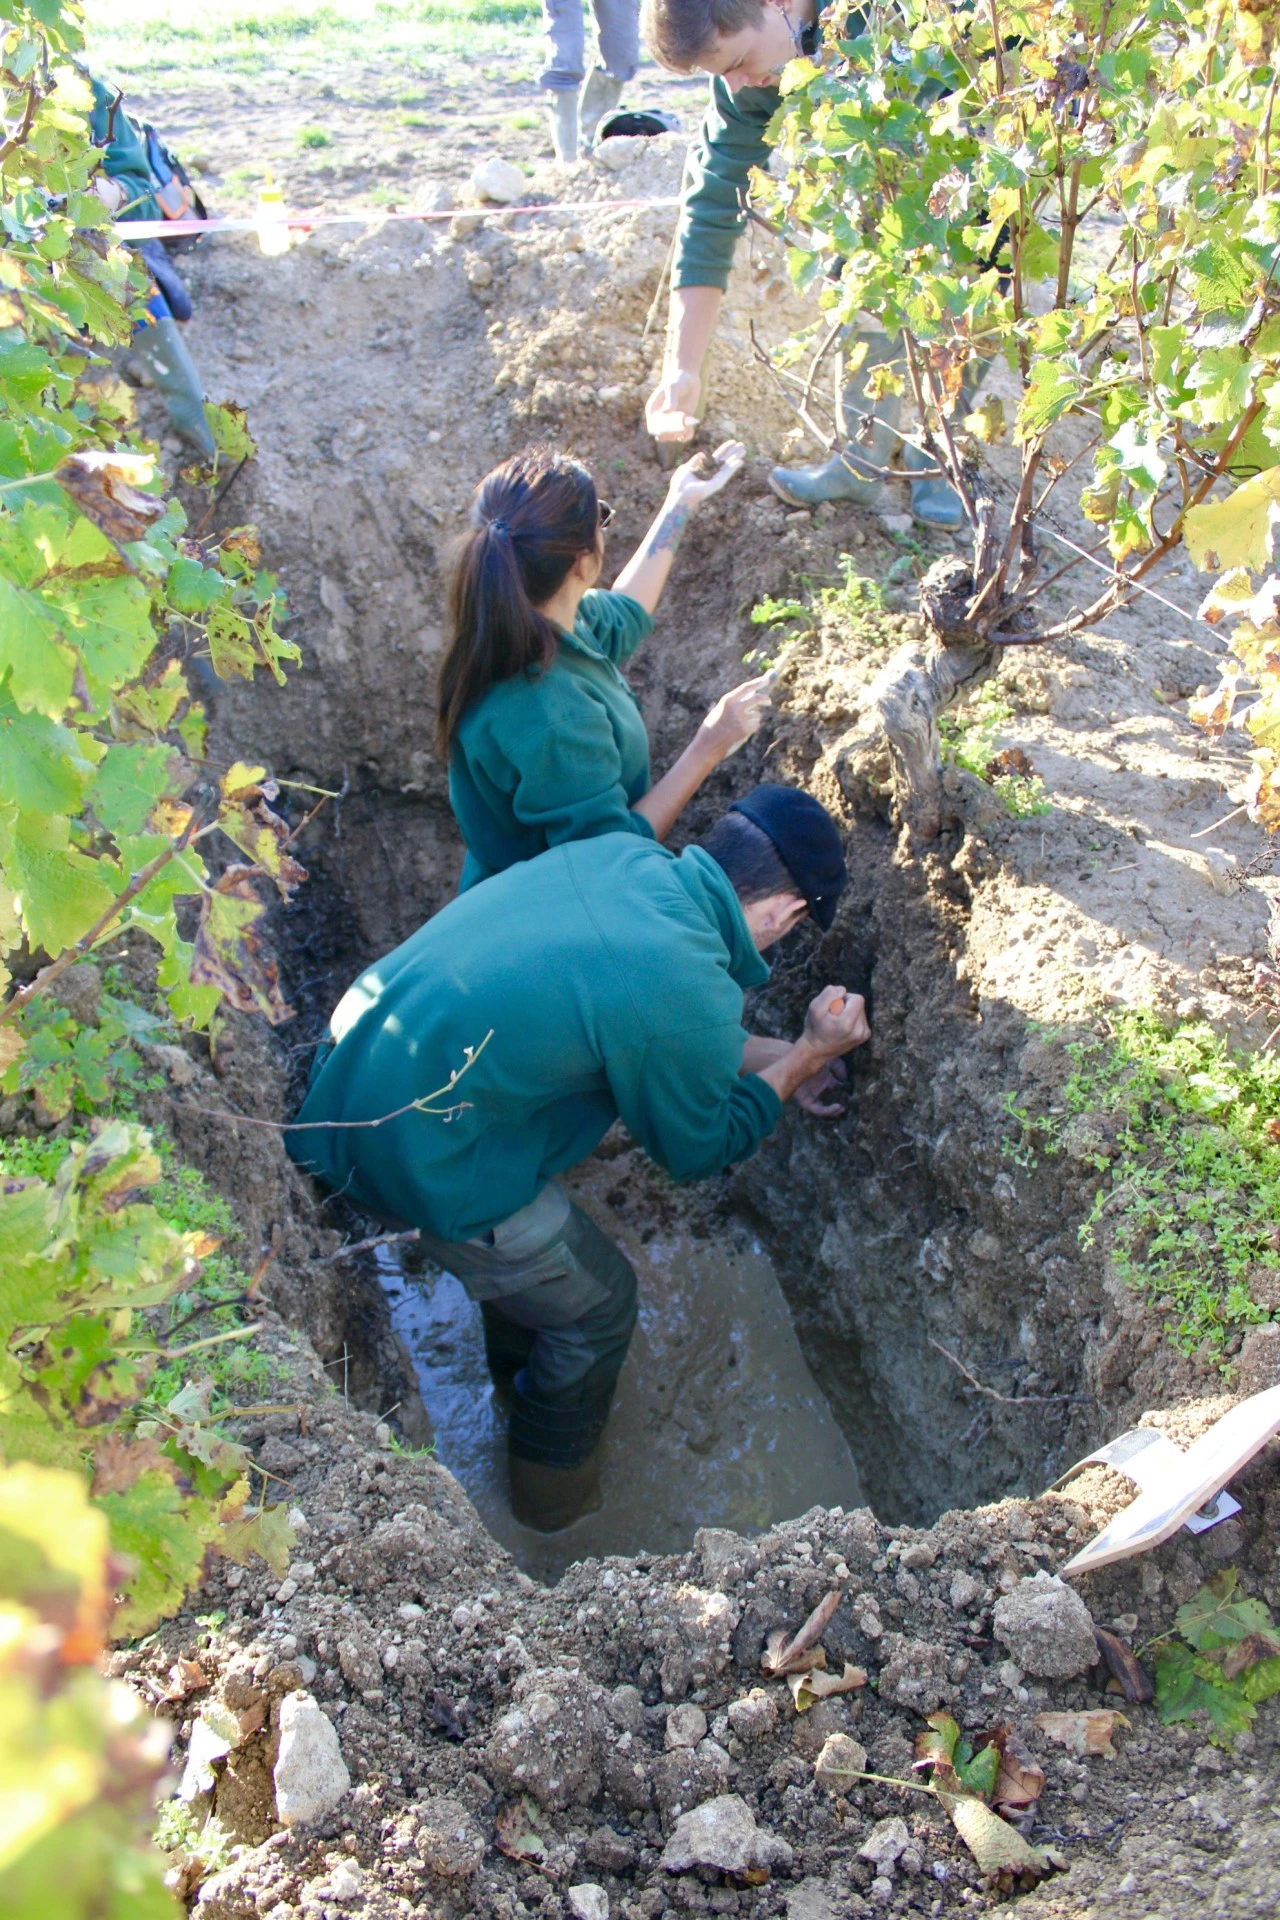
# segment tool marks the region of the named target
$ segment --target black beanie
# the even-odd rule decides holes
[[[826,809],[806,791],[782,785],[766,783],[757,786],[729,809],[740,813],[768,836],[808,906],[810,914],[824,932],[832,926],[839,898],[848,879],[840,833]]]

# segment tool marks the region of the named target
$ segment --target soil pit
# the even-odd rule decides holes
[[[213,1691],[259,1717],[222,1772],[212,1805],[245,1852],[202,1891],[204,1920],[344,1910],[560,1919],[577,1883],[599,1884],[620,1920],[705,1912],[815,1920],[883,1912],[969,1912],[992,1900],[936,1806],[873,1782],[831,1793],[814,1778],[816,1751],[836,1731],[863,1745],[871,1772],[905,1776],[922,1715],[945,1705],[971,1730],[1008,1718],[1027,1731],[1049,1774],[1037,1832],[1065,1849],[1071,1870],[1028,1897],[1035,1916],[1270,1915],[1278,1729],[1273,1702],[1230,1757],[1137,1706],[1115,1762],[1064,1756],[1033,1728],[1037,1713],[1114,1705],[1097,1670],[1028,1674],[993,1629],[998,1597],[1064,1560],[1128,1495],[1113,1475],[1089,1474],[1064,1497],[1034,1498],[1069,1461],[1151,1409],[1185,1439],[1230,1403],[1208,1360],[1176,1357],[1151,1309],[1077,1233],[1098,1192],[1097,1160],[1083,1135],[1050,1160],[1020,1152],[1009,1105],[1051,1112],[1067,1070],[1062,1044],[1118,1002],[1197,1011],[1228,1032],[1247,1021],[1252,960],[1265,951],[1268,881],[1219,889],[1224,864],[1254,850],[1239,823],[1207,832],[1239,800],[1241,761],[1193,734],[1176,703],[1213,673],[1215,638],[1164,613],[1141,613],[1002,674],[1009,743],[1033,755],[1054,810],[1016,821],[970,776],[951,776],[949,828],[934,855],[908,859],[889,823],[886,764],[863,714],[883,642],[813,633],[787,655],[775,722],[698,802],[692,832],[759,773],[806,780],[849,829],[854,881],[832,933],[793,940],[751,1012],[763,1032],[791,1032],[808,997],[829,978],[873,986],[875,1041],[854,1060],[849,1114],[830,1126],[792,1113],[752,1164],[680,1198],[613,1140],[581,1177],[651,1284],[649,1315],[611,1436],[617,1460],[688,1461],[685,1493],[659,1513],[630,1487],[548,1590],[512,1564],[531,1547],[502,1530],[473,1336],[440,1283],[430,1297],[428,1403],[457,1407],[440,1432],[490,1527],[438,1461],[399,1457],[380,1413],[417,1410],[375,1274],[335,1260],[334,1208],[309,1197],[278,1155],[247,1196],[231,1148],[214,1169],[254,1232],[287,1217],[269,1345],[307,1416],[267,1415],[250,1435],[304,1520],[289,1577],[217,1568],[192,1610],[117,1664],[142,1681],[197,1650]],[[429,738],[444,554],[480,473],[535,434],[582,453],[622,508],[614,552],[628,552],[663,492],[637,424],[659,342],[643,333],[666,247],[661,220],[607,209],[633,188],[625,169],[587,183],[602,212],[545,228],[461,225],[443,245],[388,231],[266,263],[231,245],[197,260],[193,347],[215,393],[247,400],[263,454],[236,494],[236,517],[260,517],[295,608],[308,662],[278,701],[241,689],[217,694],[217,747],[345,795],[305,836],[311,880],[278,933],[299,1015],[270,1071],[249,1041],[232,1101],[279,1118],[333,1004],[359,967],[406,935],[453,892],[458,852]],[[636,677],[659,766],[667,765],[760,634],[745,617],[759,595],[834,576],[841,552],[882,582],[904,550],[869,514],[788,515],[764,488],[764,464],[782,454],[787,417],[746,344],[746,320],[787,331],[774,263],[758,254],[737,275],[709,411],[711,436],[737,431],[756,455],[748,481],[693,528]],[[1223,1563],[1277,1606],[1275,1447],[1238,1478],[1239,1519],[1082,1583],[1092,1613],[1140,1645]],[[352,1791],[310,1826],[281,1830],[270,1796],[281,1697],[310,1688],[339,1730]],[[760,1887],[663,1866],[663,1850],[682,1811],[730,1792],[787,1848]],[[801,1715],[759,1669],[767,1631],[799,1621],[832,1588],[842,1592],[827,1651],[867,1668],[869,1688]],[[770,1474],[758,1451],[713,1479],[707,1464],[812,1393],[802,1363],[826,1396],[823,1451],[848,1492]],[[547,1853],[537,1868],[493,1851],[496,1814],[530,1792]],[[655,1433],[641,1375],[672,1372],[670,1339],[690,1315],[680,1416]],[[768,1256],[788,1305],[799,1355],[761,1285],[742,1311],[743,1264]],[[1240,1387],[1277,1377],[1271,1329],[1240,1354]],[[756,1359],[736,1396],[724,1376],[736,1318]],[[643,159],[645,192],[669,191],[680,157]],[[693,1748],[667,1722],[674,1706],[706,1715]],[[178,1125],[182,1148],[199,1160],[203,1132]],[[199,1699],[165,1708],[188,1731]]]

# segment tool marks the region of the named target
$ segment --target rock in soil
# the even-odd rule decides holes
[[[1092,1615],[1078,1593],[1056,1577],[1042,1571],[1030,1579],[1025,1579],[996,1603],[992,1616],[995,1635],[1005,1645],[1016,1663],[1027,1673],[1057,1679],[1071,1679],[1097,1664],[1100,1657],[1094,1636]]]
[[[281,1703],[279,1752],[273,1772],[277,1814],[285,1827],[316,1820],[336,1806],[350,1788],[350,1775],[342,1757],[337,1732],[314,1698],[303,1691],[287,1695]]]

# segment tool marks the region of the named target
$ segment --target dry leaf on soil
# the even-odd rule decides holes
[[[178,1702],[190,1694],[208,1687],[209,1681],[199,1664],[193,1660],[179,1657],[169,1669],[169,1687],[158,1697],[165,1702]]]
[[[1094,1627],[1095,1640],[1111,1678],[1116,1682],[1128,1702],[1144,1703],[1154,1699],[1155,1690],[1153,1681],[1139,1662],[1130,1647],[1119,1636],[1104,1629]]]
[[[992,1797],[993,1805],[1006,1811],[1021,1811],[1035,1804],[1045,1789],[1046,1773],[1015,1731],[1007,1727],[996,1730],[1001,1739],[993,1734],[993,1743],[999,1746],[1000,1764]]]
[[[820,1657],[814,1652],[821,1635],[839,1605],[842,1593],[837,1590],[828,1593],[813,1611],[793,1638],[788,1639],[785,1629],[777,1629],[769,1634],[760,1665],[766,1674],[776,1677],[825,1666],[825,1653]]]
[[[839,1675],[817,1668],[798,1674],[788,1674],[786,1678],[798,1711],[807,1711],[814,1701],[855,1690],[868,1684],[866,1670],[847,1662]]]
[[[1112,1738],[1117,1727],[1130,1728],[1130,1721],[1118,1710],[1098,1709],[1079,1712],[1050,1712],[1037,1715],[1033,1724],[1049,1739],[1078,1757],[1093,1755],[1116,1756]]]
[[[1062,1858],[1051,1849],[1032,1846],[1016,1829],[974,1796],[941,1794],[939,1798],[983,1875],[1002,1882],[1008,1875],[1010,1884],[1015,1880],[1032,1883],[1063,1863]]]

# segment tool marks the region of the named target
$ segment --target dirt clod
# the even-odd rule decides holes
[[[1026,1672],[1056,1679],[1070,1679],[1096,1665],[1100,1657],[1095,1639],[1092,1616],[1077,1592],[1043,1571],[1023,1581],[996,1603],[992,1616],[995,1635],[1006,1646],[1015,1662]]]

